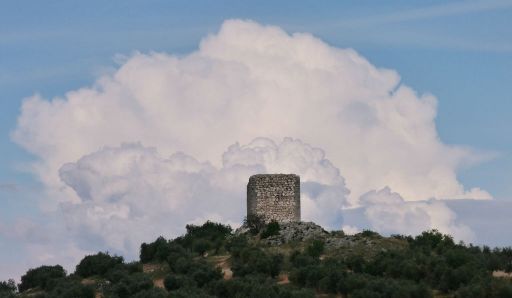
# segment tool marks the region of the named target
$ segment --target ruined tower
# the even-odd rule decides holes
[[[255,214],[263,217],[266,222],[274,220],[278,222],[289,222],[300,221],[300,176],[293,174],[258,174],[250,177],[247,186],[247,216]]]

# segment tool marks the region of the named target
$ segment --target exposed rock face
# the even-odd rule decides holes
[[[320,226],[312,222],[290,222],[280,224],[280,229],[278,235],[271,236],[265,240],[268,244],[273,245],[280,245],[285,243],[294,242],[299,242],[311,240],[316,239],[320,239],[325,240],[330,234]]]
[[[300,221],[300,176],[293,174],[259,174],[250,177],[247,187],[247,215],[259,215],[267,222],[274,220],[281,223],[290,222],[296,222]]]

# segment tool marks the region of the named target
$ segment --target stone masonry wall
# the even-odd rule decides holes
[[[256,214],[262,216],[267,223],[273,220],[280,222],[291,222],[300,221],[300,176],[293,174],[258,174],[250,177],[247,187],[247,215]]]

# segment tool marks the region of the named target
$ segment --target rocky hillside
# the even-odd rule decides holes
[[[509,273],[512,269],[512,248],[494,249],[454,243],[453,239],[436,231],[428,231],[414,238],[405,236],[383,237],[369,230],[355,235],[346,235],[341,231],[328,232],[314,223],[302,222],[279,224],[275,222],[266,224],[256,218],[247,219],[243,227],[235,231],[222,224],[207,222],[201,226],[188,225],[186,235],[170,240],[161,237],[150,243],[142,243],[140,250],[140,261],[127,263],[120,257],[101,252],[83,258],[72,274],[67,274],[61,266],[43,266],[29,270],[22,278],[19,286],[9,281],[0,283],[0,297],[179,297],[405,297],[512,297],[512,284]]]

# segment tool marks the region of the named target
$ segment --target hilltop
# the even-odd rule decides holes
[[[328,232],[316,224],[303,222],[281,224],[274,222],[267,224],[257,218],[248,218],[242,227],[235,231],[228,226],[219,223],[207,222],[201,226],[187,225],[185,235],[169,240],[161,237],[150,243],[143,243],[140,248],[140,261],[127,263],[121,257],[102,252],[84,257],[77,265],[75,271],[68,275],[61,266],[43,266],[28,270],[17,287],[12,281],[0,283],[0,297],[66,297],[81,298],[106,297],[298,297],[512,297],[512,283],[508,272],[512,271],[512,248],[495,249],[455,243],[451,237],[434,230],[424,232],[416,237],[404,236],[384,237],[372,231],[364,231],[355,235],[346,235],[341,231]]]

